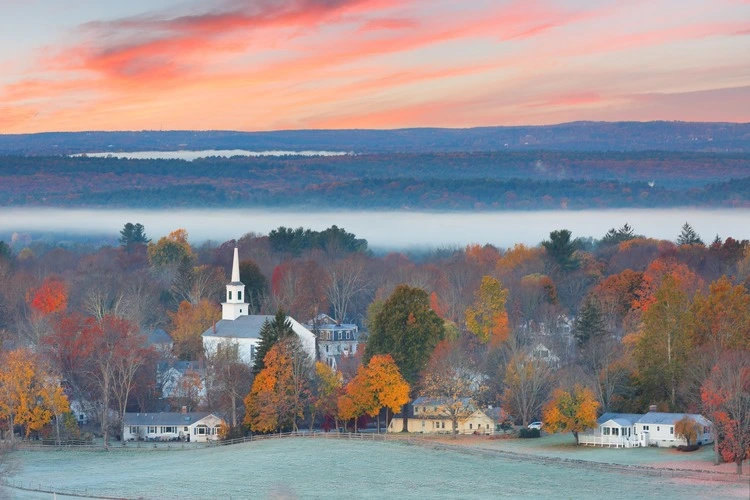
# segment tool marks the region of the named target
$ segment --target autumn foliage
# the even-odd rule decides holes
[[[32,430],[38,430],[51,421],[52,417],[61,415],[69,410],[67,398],[56,380],[44,371],[37,357],[30,351],[23,349],[4,352],[0,358],[0,418],[8,424],[8,435],[12,438],[14,425],[23,425],[26,429],[25,434],[27,438]]]
[[[543,412],[544,429],[550,433],[563,432],[572,432],[575,438],[576,444],[578,444],[578,433],[597,426],[597,412],[599,405],[592,390],[577,384],[571,392],[559,388],[554,391],[550,400],[544,407]]]
[[[29,293],[28,299],[30,304],[33,309],[45,315],[63,311],[67,308],[67,300],[68,302],[67,289],[65,283],[56,277],[47,277],[40,287]]]

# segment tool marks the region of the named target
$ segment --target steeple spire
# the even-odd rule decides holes
[[[240,280],[238,249],[235,247],[234,251],[231,280],[226,286],[226,301],[222,303],[222,320],[234,320],[241,316],[248,315],[248,306],[243,299],[243,294],[245,290],[245,286]]]
[[[231,278],[231,283],[239,283],[240,281],[239,263],[238,254],[238,248],[235,246],[234,251],[233,262]]]

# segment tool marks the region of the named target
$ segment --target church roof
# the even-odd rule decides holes
[[[274,319],[274,315],[249,315],[245,316],[240,316],[234,320],[221,320],[215,323],[215,333],[213,325],[201,335],[206,338],[235,338],[250,339],[259,338],[260,329],[266,320],[271,321]]]

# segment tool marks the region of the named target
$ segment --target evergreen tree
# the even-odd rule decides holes
[[[589,341],[601,338],[605,333],[605,323],[603,315],[595,300],[587,300],[581,308],[578,315],[575,320],[573,327],[573,333],[579,346],[582,347],[589,343]]]
[[[144,226],[139,223],[133,224],[129,222],[124,225],[124,226],[120,233],[119,243],[128,251],[132,251],[135,246],[139,244],[148,244],[151,240],[146,237]]]
[[[259,341],[256,348],[253,371],[256,376],[265,366],[264,358],[269,351],[278,341],[295,335],[290,322],[287,318],[285,312],[279,308],[274,318],[270,321],[266,320],[261,327],[259,334]]]
[[[700,237],[691,226],[687,221],[682,227],[682,231],[677,240],[677,244],[681,246],[684,245],[704,245],[704,243]]]
[[[8,244],[7,245],[4,241],[0,240],[0,258],[2,258],[10,260],[12,253],[11,255],[11,250]]]
[[[544,240],[542,244],[550,257],[562,271],[568,271],[577,269],[581,263],[574,255],[576,248],[575,242],[571,240],[572,231],[566,230],[551,231],[549,240]]]
[[[611,245],[617,245],[625,241],[633,239],[637,237],[630,225],[626,223],[619,229],[611,228],[602,239],[601,244],[606,246]]]
[[[239,263],[240,276],[240,280],[245,286],[245,300],[249,305],[249,310],[255,312],[259,311],[262,298],[266,293],[268,289],[268,283],[266,277],[264,276],[255,262],[251,260],[244,260]]]

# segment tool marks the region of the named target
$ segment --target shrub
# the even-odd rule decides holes
[[[539,429],[533,429],[521,428],[519,431],[519,437],[522,438],[537,438],[541,437],[541,434]]]
[[[701,448],[701,444],[694,444],[689,446],[685,445],[681,445],[677,446],[677,451],[690,452],[695,451]]]

